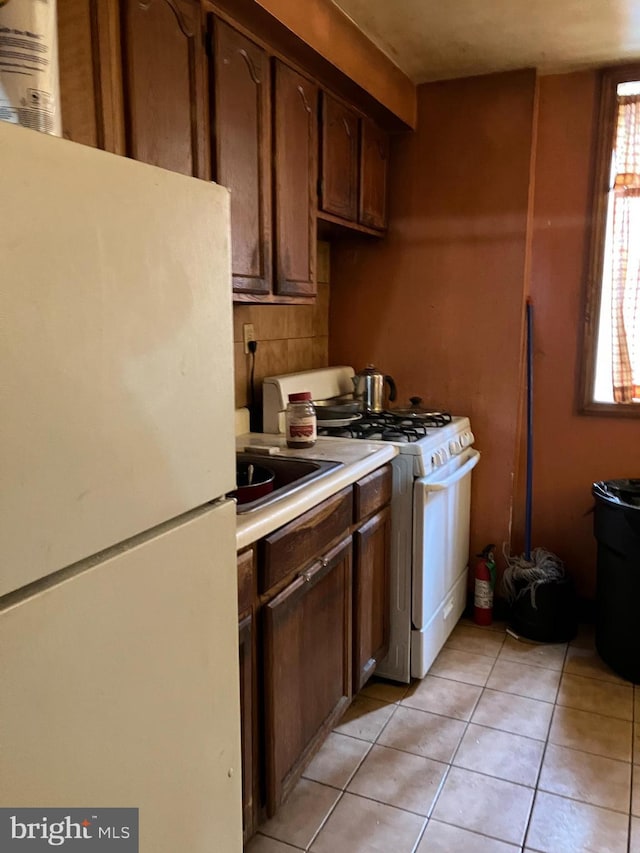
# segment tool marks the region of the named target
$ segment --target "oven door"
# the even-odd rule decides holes
[[[480,452],[469,447],[445,466],[414,482],[413,568],[412,587],[412,620],[414,630],[424,631],[454,586],[466,572],[469,554],[469,535],[471,472],[480,459]],[[444,634],[437,648],[444,642],[449,631],[444,629],[435,631],[437,635]],[[448,613],[442,615],[445,623],[452,609],[448,607]]]

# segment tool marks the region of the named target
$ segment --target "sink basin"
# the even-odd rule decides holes
[[[328,474],[344,464],[340,462],[309,460],[286,457],[271,456],[242,452],[236,454],[237,461],[270,469],[274,471],[275,477],[273,490],[268,494],[249,502],[237,505],[237,513],[242,514],[265,507],[276,501],[297,491],[310,483]]]

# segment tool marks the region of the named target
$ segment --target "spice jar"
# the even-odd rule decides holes
[[[310,392],[301,392],[288,395],[289,402],[285,413],[287,446],[296,449],[302,449],[311,447],[315,444],[317,436],[317,424],[315,408],[312,402],[312,396]]]

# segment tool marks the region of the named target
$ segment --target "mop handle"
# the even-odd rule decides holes
[[[529,298],[526,305],[526,343],[527,365],[527,446],[526,469],[526,495],[525,518],[525,557],[528,562],[531,558],[532,507],[533,449],[533,307]]]

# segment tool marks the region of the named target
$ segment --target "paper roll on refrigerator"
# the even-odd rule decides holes
[[[0,0],[0,119],[51,134],[61,136],[61,131],[56,14],[56,0]]]

